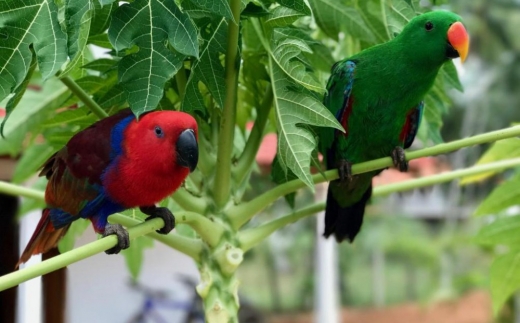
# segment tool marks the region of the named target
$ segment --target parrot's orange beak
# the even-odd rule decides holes
[[[469,49],[469,36],[464,26],[461,22],[454,22],[450,27],[447,33],[448,40],[450,44],[458,53],[460,58],[461,58],[461,62],[464,62],[467,56]]]

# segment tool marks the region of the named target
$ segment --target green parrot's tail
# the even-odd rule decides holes
[[[333,233],[338,243],[346,239],[352,242],[360,230],[362,223],[366,204],[370,198],[372,193],[372,185],[370,185],[363,195],[361,199],[353,205],[345,207],[341,207],[333,196],[329,187],[327,198],[325,214],[325,229],[324,236],[328,238]]]

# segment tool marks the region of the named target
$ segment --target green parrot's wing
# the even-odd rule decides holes
[[[322,154],[326,155],[327,163],[333,162],[329,155],[333,143],[337,136],[348,136],[348,118],[352,110],[353,99],[351,95],[354,82],[354,77],[356,65],[354,61],[350,60],[343,60],[334,64],[332,68],[332,72],[327,85],[327,92],[324,98],[324,104],[342,125],[345,130],[345,134],[339,131],[331,128],[322,128],[320,139],[321,149]]]
[[[422,100],[417,106],[408,113],[406,122],[401,132],[401,139],[403,140],[405,149],[409,148],[412,144],[419,128],[421,121],[423,113],[424,107],[424,103]]]

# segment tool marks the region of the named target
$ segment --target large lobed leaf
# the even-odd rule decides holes
[[[491,266],[490,273],[490,284],[493,307],[493,311],[496,315],[508,298],[512,296],[515,291],[520,287],[520,251],[516,250],[495,258]]]
[[[24,92],[27,83],[34,69],[34,62],[36,58],[43,79],[47,79],[55,74],[67,60],[67,52],[66,35],[62,30],[58,20],[58,8],[52,0],[9,0],[0,2],[0,101],[7,97],[10,93],[15,93],[15,100],[11,101],[6,110],[7,115],[0,128],[2,133],[4,124]]]
[[[301,91],[293,91],[296,86],[278,66],[272,57],[269,58],[269,72],[271,76],[275,107],[276,124],[278,131],[278,160],[281,166],[284,171],[290,170],[310,187],[313,187],[310,171],[310,167],[311,155],[316,146],[316,139],[313,133],[301,126],[306,125],[325,127],[331,127],[342,130],[341,126],[334,117],[319,100],[312,96]]]
[[[138,115],[156,108],[163,95],[164,84],[181,68],[185,55],[199,57],[197,30],[186,13],[181,12],[173,0],[138,0],[129,4],[124,4],[114,11],[108,33],[110,41],[117,51],[127,50],[127,55],[122,58],[118,65],[119,79],[128,96],[128,102],[133,112]],[[168,47],[168,43],[178,52],[174,52]]]
[[[481,165],[509,158],[513,158],[520,157],[520,139],[515,137],[498,141],[493,144],[480,158],[475,165]],[[459,184],[464,185],[484,180],[492,176],[498,172],[502,172],[502,170],[497,171],[493,171],[475,175],[464,177]]]
[[[188,0],[198,7],[209,12],[214,13],[234,21],[234,18],[231,9],[227,0]]]
[[[338,40],[338,36],[340,32],[346,32],[360,40],[372,43],[375,41],[375,37],[368,25],[365,22],[362,17],[356,9],[343,3],[341,0],[309,0],[316,22],[320,28],[324,31],[326,35],[333,39]]]
[[[219,55],[226,52],[227,42],[227,34],[228,24],[225,17],[213,22],[201,31],[204,42],[200,55],[200,60],[194,63],[191,69],[191,73],[187,83],[185,98],[183,102],[183,110],[190,111],[203,109],[204,106],[203,99],[198,88],[199,82],[203,82],[215,101],[218,107],[222,108],[224,104],[225,90],[226,90],[224,77],[225,71],[220,59]]]

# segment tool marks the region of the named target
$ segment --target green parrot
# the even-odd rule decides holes
[[[459,57],[464,61],[469,50],[469,37],[458,15],[445,11],[433,11],[415,17],[405,27],[400,34],[390,41],[366,49],[333,65],[327,85],[327,92],[324,98],[324,105],[333,113],[344,128],[345,133],[331,128],[321,128],[319,148],[325,159],[327,169],[338,169],[340,179],[329,183],[325,214],[325,238],[333,234],[338,242],[348,239],[351,243],[361,228],[366,203],[370,198],[372,191],[372,178],[382,170],[352,176],[350,165],[387,156],[391,156],[396,167],[401,171],[407,171],[408,166],[403,149],[410,147],[417,133],[421,120],[424,107],[423,98],[433,85],[439,70],[447,60]]]

